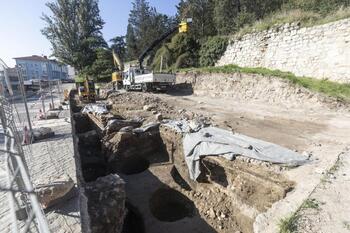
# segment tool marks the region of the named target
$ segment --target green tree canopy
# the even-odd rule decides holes
[[[111,44],[112,43],[110,47],[111,47],[111,49],[115,51],[123,61],[125,61],[127,57],[126,56],[126,47],[125,36],[117,36],[111,39],[110,40]]]
[[[103,27],[104,23],[99,14],[98,1],[96,0],[56,0],[46,4],[52,13],[52,17],[44,14],[42,18],[46,23],[46,27],[42,30],[42,34],[46,36],[51,43],[53,55],[61,61],[74,67],[77,71],[81,71],[86,67],[91,65],[96,60],[96,49],[100,47],[108,47],[102,36],[101,30]]]
[[[113,63],[112,53],[110,49],[106,48],[100,48],[96,49],[96,58],[94,62],[89,66],[84,68],[83,73],[87,75],[97,81],[108,82],[112,81],[111,80],[111,76],[113,71],[114,64]]]
[[[137,59],[140,54],[155,40],[161,35],[168,31],[174,25],[175,19],[174,17],[170,17],[166,15],[158,13],[155,8],[150,6],[149,2],[146,0],[134,0],[132,9],[129,15],[129,21],[126,38],[127,49],[128,53],[128,57],[130,60]]]

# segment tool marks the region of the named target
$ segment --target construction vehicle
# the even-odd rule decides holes
[[[86,76],[82,82],[76,82],[77,87],[78,91],[79,100],[82,102],[87,103],[96,102],[95,84],[93,79],[91,79],[87,77]]]
[[[129,90],[141,90],[145,92],[150,91],[158,90],[162,91],[175,84],[176,78],[176,74],[160,73],[154,73],[151,71],[144,68],[143,63],[144,60],[152,50],[156,47],[171,35],[177,31],[180,33],[188,33],[188,26],[192,21],[192,19],[188,19],[183,21],[178,25],[167,32],[153,42],[139,57],[138,62],[138,66],[131,66],[123,72],[123,83],[124,89]]]
[[[113,50],[112,52],[115,69],[116,70],[112,73],[112,77],[113,89],[118,89],[122,87],[123,83],[123,76],[124,64],[117,53]]]

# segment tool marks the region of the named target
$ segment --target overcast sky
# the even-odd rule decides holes
[[[15,62],[12,58],[16,57],[36,55],[51,55],[50,45],[46,38],[42,35],[40,31],[45,25],[41,18],[42,13],[49,13],[45,4],[49,0],[0,0],[0,23],[1,27],[0,38],[0,57],[6,62],[8,66],[14,66]],[[106,23],[103,30],[104,39],[108,40],[117,35],[125,35],[126,31],[128,16],[130,10],[132,6],[131,0],[100,0],[99,4],[101,16]],[[149,0],[150,4],[156,7],[159,12],[174,16],[176,12],[176,5],[180,0]]]

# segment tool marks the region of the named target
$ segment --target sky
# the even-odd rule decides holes
[[[41,18],[43,13],[50,14],[49,10],[44,4],[50,0],[0,0],[0,57],[12,68],[15,64],[14,57],[37,55],[51,55],[50,42],[41,34],[40,30],[45,27],[45,22]],[[128,21],[128,15],[132,7],[132,0],[99,0],[100,15],[105,22],[102,32],[106,41],[118,35],[125,35]],[[180,0],[149,0],[151,6],[156,7],[158,12],[170,15],[175,15],[176,11],[176,5]]]

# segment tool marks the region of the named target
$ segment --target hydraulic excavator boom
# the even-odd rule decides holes
[[[187,19],[182,21],[181,22],[181,23],[177,25],[173,28],[162,35],[152,43],[149,47],[145,49],[138,59],[140,68],[140,70],[143,70],[143,62],[147,55],[157,46],[171,35],[177,31],[180,33],[187,33],[189,28],[189,24],[192,23],[192,19],[190,18]]]
[[[115,69],[115,72],[112,73],[112,79],[113,85],[122,86],[123,79],[122,77],[122,73],[124,69],[124,64],[117,53],[113,50],[112,52]]]

